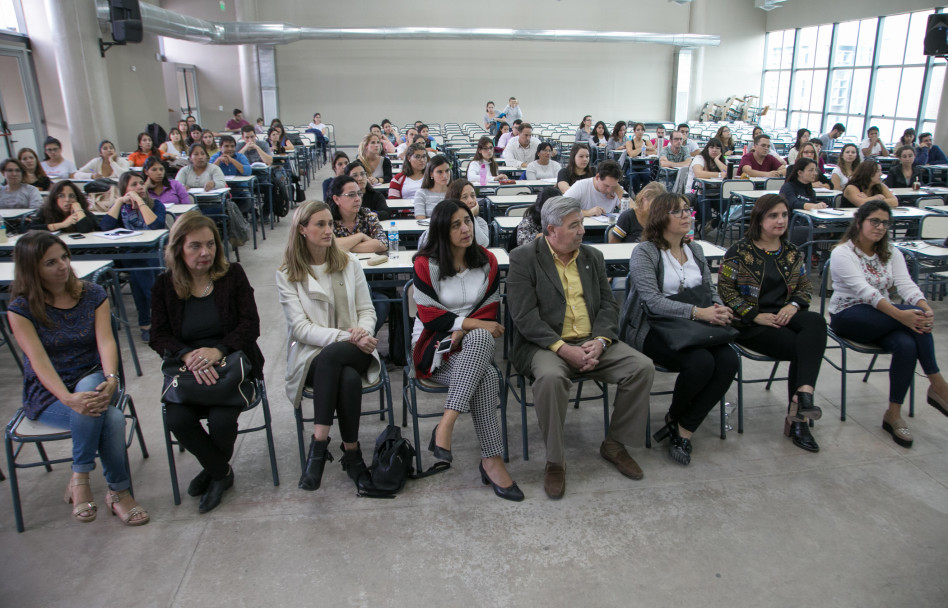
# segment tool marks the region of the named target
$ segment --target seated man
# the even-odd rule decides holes
[[[244,119],[240,109],[233,109],[233,118],[228,121],[225,126],[226,131],[227,130],[238,134],[243,126],[249,125],[249,122]]]
[[[592,216],[612,213],[621,201],[622,190],[618,183],[621,178],[621,171],[617,162],[609,160],[601,163],[592,179],[584,179],[576,181],[564,194],[564,196],[575,199],[580,203],[583,216]]]
[[[219,166],[225,176],[249,176],[253,173],[249,161],[245,155],[236,152],[236,141],[231,135],[225,135],[220,138],[220,152],[216,153],[211,157],[210,162]],[[234,199],[242,213],[250,212],[251,200],[248,187],[242,185],[232,187],[231,192]]]
[[[753,149],[742,156],[737,173],[739,175],[745,175],[749,177],[785,177],[787,167],[771,154],[771,141],[769,136],[765,134],[760,134],[755,137]]]
[[[683,136],[682,145],[687,151],[688,155],[693,157],[700,154],[701,150],[696,141],[689,139],[690,128],[686,123],[682,123],[677,126],[677,131]]]
[[[581,375],[618,385],[609,430],[600,448],[600,455],[615,465],[622,474],[632,479],[641,479],[644,473],[625,448],[643,440],[654,369],[651,360],[617,339],[618,307],[607,278],[603,255],[595,249],[583,244],[583,218],[579,201],[559,196],[547,200],[541,211],[542,236],[511,251],[507,284],[508,303],[514,324],[510,357],[515,368],[526,377],[533,379],[533,398],[546,449],[544,488],[549,498],[561,498],[565,490],[565,455],[563,431],[569,395],[569,380]]]
[[[418,133],[416,129],[412,128],[408,128],[403,141],[396,149],[396,154],[398,159],[404,159],[407,148],[411,145]]]
[[[844,125],[840,123],[836,123],[828,133],[822,134],[819,138],[823,148],[827,152],[832,151],[834,145],[836,140],[845,133],[846,129]]]
[[[678,131],[674,131],[668,144],[662,151],[659,161],[660,166],[664,168],[678,168],[690,166],[692,160],[687,150],[683,145],[686,137]]]
[[[919,141],[914,165],[943,165],[948,164],[948,159],[945,154],[939,146],[933,145],[932,138],[932,134],[926,132],[919,135]]]
[[[532,138],[532,126],[528,123],[522,123],[519,128],[519,134],[516,140],[511,139],[503,151],[503,158],[507,166],[526,168],[529,163],[535,160],[539,141]]]
[[[250,163],[263,163],[269,166],[273,163],[272,151],[266,141],[258,141],[254,127],[247,125],[241,129],[242,145],[235,153],[244,155]]]
[[[505,150],[511,139],[518,138],[520,127],[523,123],[523,121],[518,119],[511,123],[511,130],[502,134],[498,140],[496,148],[497,147]]]

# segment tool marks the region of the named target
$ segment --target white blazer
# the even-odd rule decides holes
[[[285,378],[286,382],[285,388],[287,396],[294,407],[300,407],[303,388],[307,381],[310,364],[323,348],[335,342],[348,341],[350,335],[347,330],[330,327],[329,321],[332,317],[333,295],[325,292],[317,280],[311,277],[306,281],[297,283],[289,281],[285,271],[276,271],[276,283],[287,326],[287,361]],[[366,280],[358,259],[350,253],[350,262],[342,272],[349,307],[348,314],[351,319],[358,319],[358,326],[366,330],[370,335],[374,335],[376,316]],[[373,362],[362,379],[365,386],[373,384],[378,380],[381,366],[378,351],[373,351]]]

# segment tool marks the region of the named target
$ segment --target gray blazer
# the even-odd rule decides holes
[[[566,297],[551,253],[545,238],[540,237],[511,251],[507,282],[507,301],[515,327],[512,336],[511,360],[519,372],[529,376],[533,357],[537,351],[548,348],[561,338],[566,306]],[[581,244],[577,262],[593,337],[602,336],[614,342],[617,338],[618,306],[608,281],[602,252]]]
[[[647,319],[648,312],[657,315],[673,317],[690,318],[692,305],[671,300],[664,296],[661,289],[664,279],[664,265],[660,251],[654,243],[646,241],[638,244],[633,251],[630,260],[629,293],[623,305],[620,321],[620,338],[640,352],[650,328]],[[711,291],[713,302],[723,304],[716,290],[712,288],[709,268],[700,246],[690,242],[689,246],[702,273],[702,284]]]

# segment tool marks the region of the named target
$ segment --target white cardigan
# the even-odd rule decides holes
[[[325,347],[335,342],[348,341],[350,332],[328,326],[333,302],[333,295],[325,292],[316,279],[311,277],[305,282],[295,283],[289,281],[285,271],[276,271],[276,283],[287,326],[287,361],[285,378],[286,382],[285,388],[287,396],[294,407],[299,407],[311,362]],[[366,280],[359,261],[353,254],[349,254],[350,262],[342,272],[349,306],[348,314],[351,319],[358,319],[358,325],[374,336],[376,316]],[[365,386],[373,384],[378,380],[381,364],[376,350],[373,354],[373,362],[362,379]]]
[[[914,305],[924,298],[924,294],[913,281],[909,273],[903,256],[900,250],[890,246],[890,259],[884,265],[876,254],[869,256],[857,249],[851,240],[834,248],[831,257],[830,267],[834,292],[829,305],[829,314],[836,314],[852,306],[859,304],[868,304],[875,308],[882,299],[889,299],[889,290],[894,287],[905,302]]]
[[[92,175],[97,173],[101,174],[103,160],[100,156],[91,160],[78,170],[73,177],[76,179],[92,179]],[[112,177],[117,178],[122,174],[129,170],[129,164],[126,158],[118,157],[111,159],[110,163],[112,170]]]

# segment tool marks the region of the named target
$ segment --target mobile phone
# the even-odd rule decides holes
[[[439,342],[436,350],[436,354],[441,353],[449,352],[452,347],[452,338],[449,336]]]
[[[79,239],[84,239],[85,235],[77,233],[76,233],[68,235],[70,237],[69,238],[78,240]]]

